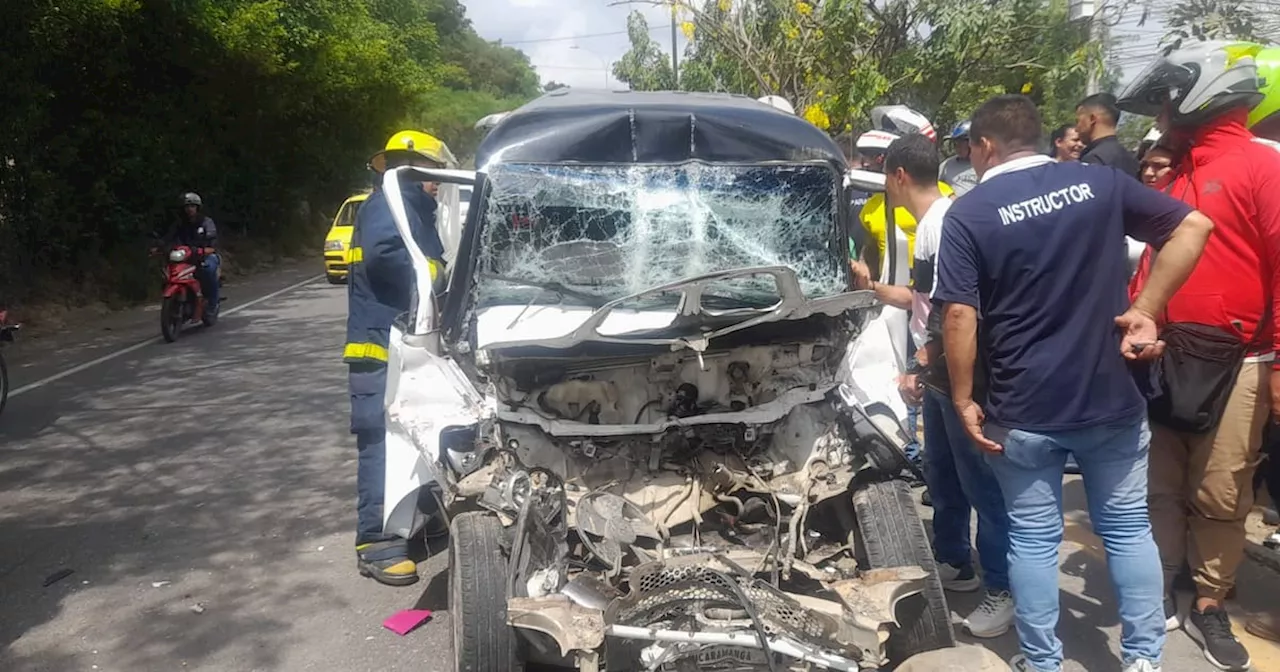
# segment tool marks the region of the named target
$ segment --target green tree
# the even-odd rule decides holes
[[[613,75],[617,80],[628,84],[632,90],[643,91],[676,89],[675,78],[669,61],[663,53],[659,45],[651,37],[647,21],[639,11],[633,11],[627,18],[627,30],[631,48],[613,66]]]
[[[1086,27],[1068,21],[1066,0],[893,0],[872,3],[854,0],[675,0],[684,32],[691,39],[681,77],[682,88],[736,92],[754,96],[776,94],[785,97],[808,119],[835,132],[864,127],[868,108],[883,103],[906,103],[924,112],[943,128],[968,115],[977,104],[995,93],[1028,91],[1040,100],[1048,119],[1066,116],[1082,96],[1089,70],[1101,68],[1102,47],[1090,43]],[[648,4],[667,5],[669,0],[643,0]]]
[[[0,91],[0,277],[0,306],[64,296],[80,299],[142,298],[155,283],[146,255],[148,234],[171,224],[181,191],[199,190],[224,234],[232,258],[299,247],[315,251],[326,224],[320,216],[369,179],[363,165],[390,133],[409,123],[433,131],[462,152],[477,140],[470,126],[482,115],[516,105],[539,93],[538,80],[523,53],[477,37],[457,0],[26,0],[8,6],[0,30],[0,69],[6,80]]]
[[[1167,31],[1164,37],[1164,43],[1177,44],[1184,40],[1238,39],[1259,42],[1268,41],[1261,37],[1266,31],[1263,15],[1271,13],[1246,0],[1179,0],[1169,11],[1165,20]]]

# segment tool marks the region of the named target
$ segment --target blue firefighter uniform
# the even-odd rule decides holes
[[[384,191],[378,190],[360,207],[352,237],[352,261],[349,274],[347,340],[344,349],[344,359],[349,366],[349,383],[351,402],[351,432],[356,435],[359,453],[357,474],[358,504],[357,548],[367,544],[390,541],[394,538],[383,533],[383,500],[385,481],[385,429],[384,406],[390,328],[396,317],[409,310],[414,292],[414,276],[410,256],[397,230]],[[436,229],[437,202],[416,183],[401,182],[409,223],[417,243],[429,259],[438,260],[443,257],[443,247]],[[362,558],[374,561],[405,557],[403,545],[392,544],[368,552],[387,556]]]

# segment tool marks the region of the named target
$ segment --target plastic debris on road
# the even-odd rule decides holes
[[[401,636],[404,636],[431,618],[432,614],[431,610],[421,610],[412,609],[400,611],[388,618],[383,622],[383,626]]]

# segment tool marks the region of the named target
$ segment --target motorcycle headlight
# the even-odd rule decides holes
[[[324,251],[328,252],[331,251],[342,251],[344,246],[342,240],[330,240],[325,242],[324,247]]]
[[[174,249],[169,254],[169,260],[172,262],[182,262],[187,258],[188,252],[184,249]]]

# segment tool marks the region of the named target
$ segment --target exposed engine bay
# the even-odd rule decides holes
[[[846,406],[836,388],[836,372],[846,354],[843,339],[811,337],[764,344],[633,357],[577,359],[494,358],[489,381],[498,405],[492,421],[443,441],[444,453],[458,479],[451,494],[498,515],[511,534],[508,620],[519,629],[541,632],[559,644],[557,653],[584,670],[598,663],[610,669],[681,670],[792,669],[777,660],[829,669],[878,669],[890,660],[884,644],[896,626],[894,611],[899,601],[920,593],[929,574],[919,566],[872,567],[865,553],[853,497],[860,484],[898,477],[905,465],[868,422]],[[602,648],[605,634],[607,665],[584,652]]]
[[[564,370],[565,380],[523,389],[519,380],[505,378],[496,383],[499,398],[508,401],[497,414],[503,445],[519,464],[548,471],[564,483],[571,510],[586,496],[620,495],[657,531],[693,521],[704,522],[701,514],[723,505],[733,511],[733,519],[778,518],[779,503],[792,508],[814,503],[843,489],[856,467],[847,429],[839,421],[835,406],[825,400],[833,387],[833,348],[804,343],[780,346],[749,346],[716,353],[675,352],[638,360],[572,366]],[[749,493],[744,500],[734,493]]]

